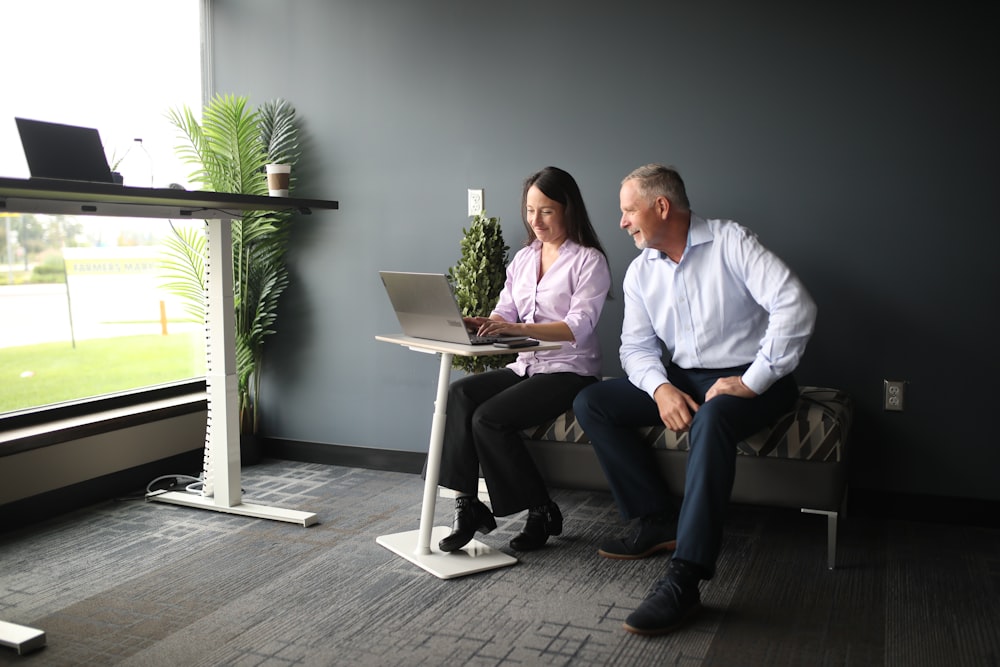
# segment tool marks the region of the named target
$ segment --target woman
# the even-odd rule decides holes
[[[512,549],[523,551],[541,548],[549,536],[562,534],[562,517],[519,434],[521,430],[553,418],[570,408],[576,393],[599,378],[601,358],[595,329],[611,284],[608,261],[589,218],[578,185],[569,173],[550,166],[529,177],[524,184],[521,207],[528,240],[508,266],[504,288],[490,317],[466,317],[466,323],[481,335],[524,335],[547,342],[564,342],[559,350],[533,352],[529,347],[505,368],[464,377],[450,385],[439,484],[458,493],[452,533],[439,541],[440,550],[450,552],[463,548],[477,532],[488,533],[496,527],[495,516],[507,516],[526,509],[530,511],[523,531],[509,542]],[[493,511],[477,498],[479,469],[486,480]]]

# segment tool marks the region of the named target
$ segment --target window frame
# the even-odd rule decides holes
[[[174,416],[207,410],[206,378],[198,378],[160,385],[156,385],[57,404],[7,413],[0,418],[0,457],[14,454],[155,421]]]

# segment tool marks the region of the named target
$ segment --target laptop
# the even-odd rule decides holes
[[[100,136],[97,129],[22,118],[15,118],[22,145],[32,179],[105,183],[114,183]]]
[[[403,332],[407,336],[468,345],[481,345],[512,341],[527,340],[528,336],[477,336],[466,328],[451,286],[444,274],[379,271],[380,276]]]

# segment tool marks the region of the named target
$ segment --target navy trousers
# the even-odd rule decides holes
[[[747,367],[720,369],[683,369],[672,365],[667,369],[670,382],[700,404],[689,431],[689,453],[685,478],[685,489],[678,520],[676,558],[701,565],[708,579],[713,575],[720,547],[726,511],[734,482],[737,442],[763,428],[794,407],[798,394],[797,383],[791,375],[782,378],[763,394],[749,399],[725,395],[704,402],[705,394],[718,378],[742,374]],[[675,501],[668,493],[650,446],[644,443],[635,427],[662,425],[655,401],[625,377],[600,382],[580,392],[573,405],[576,418],[592,443],[622,516],[627,519],[674,511]]]
[[[574,398],[581,389],[596,382],[597,378],[567,372],[538,374],[522,378],[508,368],[465,376],[453,382],[449,388],[439,485],[462,493],[477,494],[480,468],[486,483],[495,516],[505,516],[547,503],[549,499],[547,488],[519,432],[554,418],[570,408]]]

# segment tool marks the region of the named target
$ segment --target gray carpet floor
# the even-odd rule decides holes
[[[313,464],[268,460],[243,470],[244,501],[318,513],[321,523],[308,527],[129,499],[89,507],[27,529],[0,535],[0,619],[45,630],[48,646],[25,656],[0,647],[0,665],[203,665],[264,666],[307,665],[653,665],[1000,666],[1000,529],[851,518],[841,523],[838,570],[826,570],[825,518],[793,511],[733,506],[717,577],[701,585],[705,609],[685,629],[661,638],[641,638],[622,631],[621,623],[667,566],[665,556],[627,563],[597,557],[597,542],[624,529],[608,493],[565,490],[552,493],[565,515],[565,533],[541,551],[521,554],[513,567],[442,581],[375,543],[375,537],[418,527],[422,484],[418,475]],[[499,520],[499,528],[481,541],[511,553],[506,544],[522,527],[523,515]],[[450,524],[452,501],[438,499],[435,525]]]

